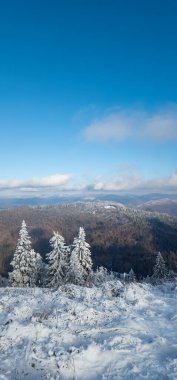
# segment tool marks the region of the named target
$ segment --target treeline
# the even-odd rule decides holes
[[[23,221],[22,224],[17,245],[11,264],[13,270],[9,274],[9,282],[12,287],[33,287],[37,285],[42,285],[56,288],[63,284],[70,283],[82,285],[88,283],[90,277],[92,272],[92,261],[91,257],[90,246],[86,241],[84,228],[80,227],[78,235],[74,240],[72,246],[67,246],[63,237],[58,232],[54,232],[52,237],[50,240],[51,250],[47,255],[47,265],[42,260],[40,254],[34,251],[31,246],[31,241],[27,229],[25,221]]]
[[[0,212],[0,274],[6,277],[11,268],[10,263],[15,250],[18,236],[18,227],[23,219],[27,222],[32,243],[34,250],[40,253],[45,262],[46,255],[51,249],[49,241],[53,231],[58,231],[60,235],[64,236],[67,245],[71,246],[73,242],[73,237],[77,235],[80,226],[84,226],[84,228],[87,232],[87,240],[92,248],[92,253],[93,269],[103,266],[110,270],[117,272],[129,272],[132,267],[139,278],[142,276],[152,275],[156,252],[160,251],[165,259],[167,265],[170,269],[175,271],[177,266],[177,219],[166,215],[158,215],[112,205],[96,203],[90,204],[58,205],[50,207],[20,207],[15,209],[5,210]]]
[[[13,287],[32,287],[39,286],[55,288],[68,283],[72,284],[89,286],[98,284],[108,279],[117,277],[121,278],[125,281],[135,281],[136,277],[132,268],[129,273],[119,274],[108,274],[106,268],[101,267],[94,271],[93,268],[90,246],[86,241],[86,235],[83,227],[79,227],[79,232],[77,237],[75,237],[72,245],[68,246],[65,243],[64,237],[57,232],[54,232],[52,237],[50,240],[51,251],[46,256],[47,264],[43,262],[41,255],[31,248],[31,240],[24,220],[19,233],[19,237],[14,255],[11,262],[12,270],[9,274],[9,285]],[[153,269],[153,274],[151,277],[147,276],[146,280],[155,283],[174,278],[173,277],[173,273],[167,269],[165,262],[160,252],[156,256],[156,262]]]

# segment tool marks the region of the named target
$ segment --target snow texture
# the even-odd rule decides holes
[[[50,289],[30,288],[0,288],[0,380],[74,380],[136,380],[177,380],[177,284],[167,283],[163,285],[154,286],[147,284],[132,283],[124,285],[118,281],[108,281],[96,287],[90,288],[73,285],[63,285],[56,292]]]

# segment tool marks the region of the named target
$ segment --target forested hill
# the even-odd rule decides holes
[[[167,199],[153,200],[148,201],[140,204],[137,206],[138,208],[143,210],[153,212],[166,213],[173,216],[177,216],[177,200],[168,199],[167,197]]]
[[[39,207],[20,207],[12,209],[4,210],[0,212],[0,274],[6,275],[10,268],[9,263],[15,249],[22,220],[25,219],[30,236],[31,236],[33,248],[45,257],[45,254],[51,250],[49,240],[54,230],[57,231],[65,237],[67,244],[72,244],[73,238],[78,234],[78,230],[81,225],[85,228],[87,240],[91,246],[93,262],[95,267],[102,265],[114,271],[128,272],[132,267],[137,275],[144,275],[151,274],[157,252],[161,251],[163,254],[169,269],[177,270],[177,218],[162,214],[146,212],[142,210],[131,209],[117,203],[99,202],[97,203],[78,203],[67,205],[62,205]]]

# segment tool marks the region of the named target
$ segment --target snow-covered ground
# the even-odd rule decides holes
[[[177,289],[173,283],[162,286],[153,287],[147,284],[126,284],[124,288],[120,281],[108,282],[97,288],[85,288],[77,286],[63,286],[56,292],[46,289],[20,289],[0,288],[0,380],[37,380],[68,379],[89,380],[93,379],[130,380],[136,379],[161,380],[177,379]]]

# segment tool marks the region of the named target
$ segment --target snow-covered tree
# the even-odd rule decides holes
[[[131,267],[129,274],[128,273],[129,279],[129,281],[135,282],[136,281],[136,277],[134,272],[132,268]]]
[[[168,278],[168,271],[166,267],[165,262],[160,252],[159,251],[156,258],[156,262],[155,265],[153,269],[153,273],[152,277],[153,281],[157,282],[161,281],[160,282]]]
[[[41,287],[43,287],[45,285],[46,279],[46,275],[47,271],[46,268],[47,264],[45,263],[44,262],[40,254],[38,253],[36,253],[37,269],[37,285]]]
[[[35,252],[33,248],[31,251],[31,257],[33,260],[33,270],[32,279],[33,285],[30,286],[34,286],[36,285],[40,286],[42,284],[43,278],[42,280],[43,272],[43,263],[42,258],[40,254]]]
[[[72,282],[71,279],[71,253],[72,249],[71,246],[66,246],[65,257],[65,265],[63,269],[64,271],[64,283],[68,283]]]
[[[51,252],[47,254],[48,264],[48,280],[47,282],[49,287],[53,287],[56,288],[66,282],[66,275],[68,263],[67,262],[68,253],[67,248],[65,244],[64,238],[57,232],[56,234],[54,231],[54,236],[50,239],[50,243],[52,247],[52,251]]]
[[[11,286],[16,287],[22,287],[33,286],[35,285],[36,277],[36,253],[31,248],[31,243],[29,235],[27,230],[25,221],[23,221],[22,224],[19,234],[19,237],[13,259],[11,263],[13,270],[10,274],[9,272],[9,278]]]
[[[70,266],[74,269],[73,274],[75,273],[77,278],[78,277],[78,273],[81,280],[81,282],[83,282],[87,281],[92,270],[92,262],[90,249],[90,245],[86,242],[85,237],[85,233],[84,228],[80,227],[78,237],[74,238],[73,246],[73,250],[71,254],[71,262]]]
[[[70,264],[68,274],[68,282],[71,283],[78,285],[80,284],[80,286],[83,282],[82,267],[79,260],[79,257],[76,251],[74,249],[71,253],[70,260]]]

